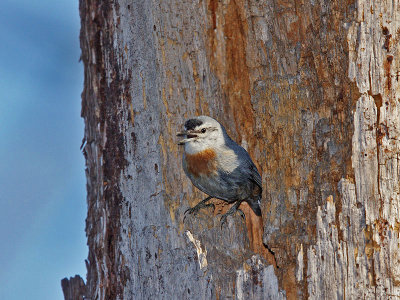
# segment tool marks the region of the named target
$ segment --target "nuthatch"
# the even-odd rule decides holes
[[[186,137],[177,144],[184,145],[183,162],[183,167],[186,174],[194,186],[210,196],[200,202],[194,207],[187,210],[185,213],[197,213],[200,208],[206,207],[213,204],[206,204],[210,199],[215,198],[223,200],[235,204],[221,218],[221,226],[226,220],[227,216],[234,214],[238,209],[243,200],[247,202],[257,216],[261,216],[260,202],[262,190],[262,182],[261,177],[257,169],[246,150],[234,142],[228,135],[224,127],[218,122],[212,118],[207,116],[199,116],[185,122],[185,131],[177,133],[177,136],[182,136]]]

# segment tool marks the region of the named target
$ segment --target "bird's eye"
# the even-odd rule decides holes
[[[201,131],[201,133],[205,133],[206,131],[206,129],[204,127]]]

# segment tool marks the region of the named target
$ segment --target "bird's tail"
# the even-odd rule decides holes
[[[261,216],[261,209],[260,204],[260,200],[258,197],[255,199],[250,199],[246,201],[249,204],[253,211],[257,216]]]

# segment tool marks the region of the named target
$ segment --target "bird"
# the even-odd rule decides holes
[[[226,129],[216,120],[208,116],[198,116],[187,120],[184,124],[185,130],[177,133],[177,137],[185,137],[177,143],[184,147],[182,158],[182,164],[185,173],[195,187],[209,196],[193,207],[186,210],[184,215],[189,214],[196,214],[202,208],[214,205],[206,203],[214,198],[223,200],[234,205],[220,218],[221,228],[228,216],[235,214],[238,211],[244,219],[244,214],[239,208],[240,204],[244,201],[248,203],[255,215],[261,216],[261,212],[260,203],[262,191],[262,179],[256,167],[247,151],[231,139],[227,133]]]

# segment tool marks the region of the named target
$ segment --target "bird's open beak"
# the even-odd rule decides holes
[[[186,138],[178,142],[178,145],[184,145],[184,144],[192,139],[197,137],[197,135],[192,132],[184,131],[182,132],[178,132],[177,135],[178,137],[185,136],[186,136]]]
[[[178,132],[177,135],[178,137],[183,136],[185,136],[189,133],[186,131],[182,131],[184,132]]]

